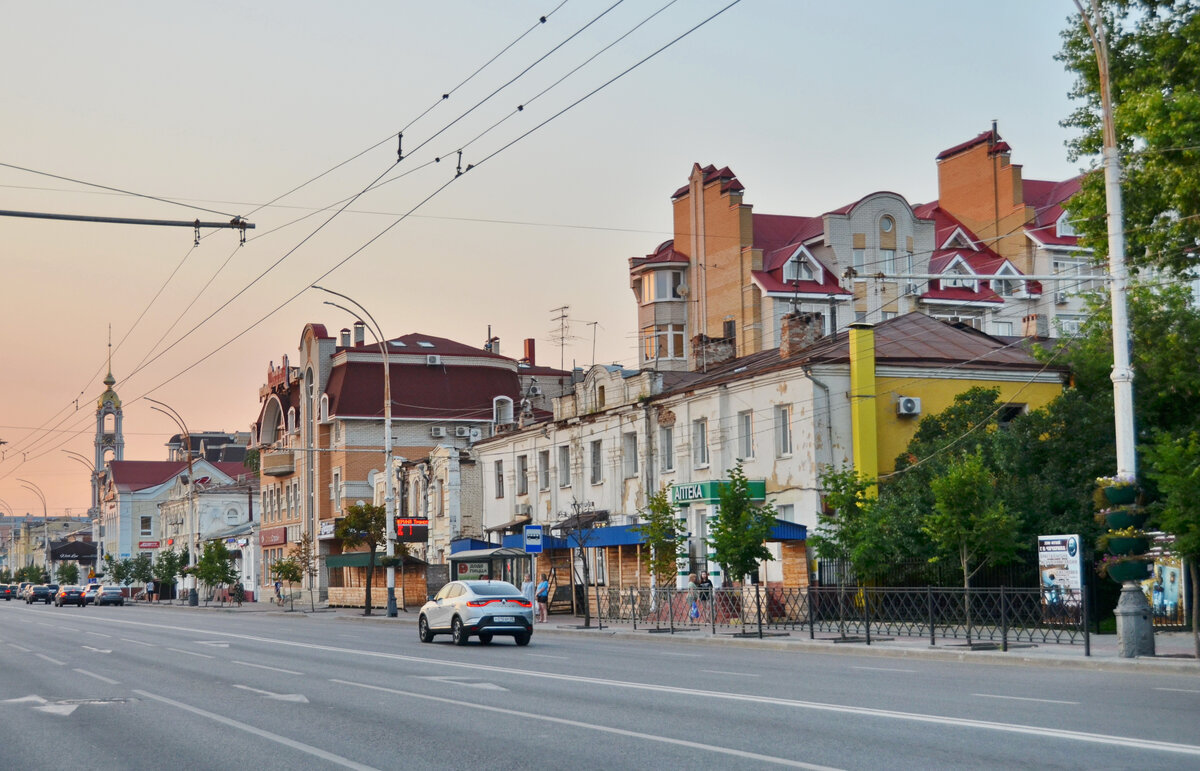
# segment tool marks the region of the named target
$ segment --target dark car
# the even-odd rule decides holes
[[[15,596],[17,587],[14,585],[9,585],[0,585],[0,597],[7,601],[11,600]]]
[[[532,603],[513,584],[502,581],[472,580],[451,582],[445,585],[434,598],[422,607],[418,621],[419,636],[422,642],[431,642],[436,634],[449,632],[455,644],[465,645],[471,635],[476,635],[483,644],[489,644],[495,635],[512,636],[517,645],[524,646],[530,642],[533,625]]]
[[[43,602],[49,605],[53,600],[53,593],[49,586],[44,584],[32,585],[27,589],[25,598],[26,604],[31,604],[34,602]]]
[[[106,605],[124,605],[124,597],[121,587],[117,586],[102,586],[96,595],[94,602],[97,606]]]
[[[59,588],[58,592],[55,594],[54,603],[57,607],[61,607],[66,604],[73,604],[80,607],[84,607],[83,594],[83,588],[77,585],[66,585]]]

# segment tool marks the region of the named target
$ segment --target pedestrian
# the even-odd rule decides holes
[[[546,623],[548,620],[548,600],[549,586],[547,574],[543,573],[541,579],[536,588],[536,598],[538,609],[537,619],[539,623]]]
[[[701,571],[698,583],[699,594],[701,601],[707,604],[713,600],[713,593],[714,585],[707,571]]]
[[[526,574],[526,575],[521,587],[521,593],[530,603],[532,607],[536,601],[535,596],[535,585],[532,578],[532,574]]]
[[[153,580],[149,580],[146,584],[145,589],[146,597],[148,602],[153,603],[155,600],[155,584]]]
[[[275,601],[277,605],[282,606],[284,602],[281,591],[282,584],[280,580],[277,579],[274,583],[274,589]]]
[[[699,594],[698,577],[693,573],[688,575],[688,589],[686,599],[689,605],[688,610],[688,618],[693,621],[699,619],[699,610],[697,602]]]

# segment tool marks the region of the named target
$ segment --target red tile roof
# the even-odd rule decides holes
[[[1060,182],[1027,179],[1023,181],[1023,190],[1025,203],[1034,208],[1034,221],[1026,226],[1025,230],[1040,243],[1048,245],[1075,246],[1079,243],[1076,236],[1057,236],[1055,225],[1064,212],[1063,204],[1079,190],[1082,180],[1082,175]]]
[[[492,366],[427,366],[423,363],[397,363],[394,358],[390,366],[393,416],[397,418],[486,420],[492,417],[493,397],[506,396],[518,403],[521,397],[519,379],[516,371]],[[330,416],[381,418],[383,414],[382,366],[376,362],[349,362],[333,367],[325,391],[329,398]]]
[[[630,259],[630,268],[636,268],[650,264],[666,264],[670,263],[689,264],[688,256],[674,248],[674,239],[661,243],[652,253],[642,257],[635,257]]]
[[[718,181],[722,181],[721,192],[741,192],[744,188],[728,166],[717,169],[711,164],[699,169],[704,176],[701,184],[706,185]],[[690,183],[676,190],[672,195],[672,199],[678,198],[689,192]]]
[[[509,359],[502,355],[451,340],[422,333],[411,333],[388,341],[388,357],[403,357],[409,355],[419,355],[423,357],[429,354],[448,356],[466,356],[499,359]],[[369,341],[360,346],[338,347],[337,352],[357,350],[378,353],[378,344],[373,341]],[[427,342],[431,345],[420,345]]]
[[[154,487],[172,479],[187,469],[187,461],[110,461],[109,466],[111,478],[118,488],[127,491],[135,491]],[[235,481],[240,475],[255,474],[241,463],[219,462],[208,462],[212,466]],[[194,468],[201,461],[193,461]]]
[[[977,146],[984,143],[992,141],[993,135],[998,144],[995,147],[1003,147],[1007,149],[1008,145],[1000,141],[1000,136],[990,129],[966,141],[942,151],[935,158],[939,161]]]
[[[972,231],[951,214],[939,207],[937,200],[914,207],[914,214],[924,219],[932,219],[935,224],[935,242],[937,246],[930,259],[930,273],[942,273],[958,256],[964,260],[974,273],[983,275],[996,274],[1005,264],[1012,264],[995,252]],[[948,241],[956,230],[960,230],[975,249],[941,249],[942,245]],[[1040,282],[1027,281],[1027,289],[1032,294],[1040,294],[1042,290]],[[981,297],[976,299],[980,301],[1000,301],[999,296],[992,293],[995,299]],[[930,296],[939,299],[952,299],[936,294]],[[1013,266],[1019,276],[1021,272]]]

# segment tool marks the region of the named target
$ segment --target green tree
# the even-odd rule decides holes
[[[345,517],[338,521],[335,527],[335,535],[342,543],[344,549],[365,545],[368,553],[365,590],[364,615],[372,615],[372,585],[376,556],[376,548],[385,540],[386,512],[384,507],[366,503],[361,503],[348,508]]]
[[[0,583],[8,584],[15,582],[11,571],[9,567],[0,568]]]
[[[248,449],[243,463],[244,467],[256,473],[260,471],[261,457],[259,449]]]
[[[315,591],[310,591],[315,585],[319,569],[319,556],[311,534],[304,532],[297,543],[292,547],[289,559],[293,560],[299,565],[301,578],[294,579],[299,582],[305,577],[309,579],[310,593],[310,605],[313,612],[315,612]]]
[[[42,566],[29,565],[18,569],[15,575],[15,579],[19,582],[29,581],[35,583],[46,583],[45,576]]]
[[[195,570],[197,577],[209,587],[215,589],[237,580],[238,574],[232,563],[228,550],[224,543],[219,541],[207,541],[204,546],[196,565]]]
[[[144,585],[153,578],[153,564],[149,553],[139,553],[136,557],[132,558],[130,568],[130,574],[132,582]]]
[[[153,577],[158,583],[161,594],[169,586],[174,587],[180,571],[184,564],[182,555],[172,548],[164,551],[160,551],[153,566]],[[173,596],[173,589],[171,595]]]
[[[916,525],[905,524],[906,509],[897,506],[893,517],[874,495],[875,481],[861,476],[853,469],[838,470],[826,466],[819,477],[824,493],[825,509],[817,512],[818,526],[808,539],[819,557],[848,564],[859,579],[878,580],[893,566],[907,557],[913,551],[911,534],[917,530]]]
[[[1132,266],[1151,265],[1182,272],[1190,269],[1195,245],[1200,238],[1200,98],[1196,86],[1200,81],[1200,6],[1193,2],[1165,2],[1161,0],[1104,0],[1101,4],[1108,31],[1109,66],[1117,141],[1121,156],[1126,251]],[[1069,145],[1072,160],[1099,155],[1102,147],[1099,70],[1091,40],[1080,16],[1075,15],[1063,34],[1063,47],[1058,57],[1077,78],[1070,95],[1081,104],[1061,125],[1080,131]],[[1084,245],[1093,249],[1096,260],[1107,259],[1106,211],[1103,174],[1093,173],[1085,177],[1081,190],[1067,206]]]
[[[729,481],[720,485],[718,493],[720,509],[709,532],[709,538],[716,556],[716,560],[724,569],[726,577],[730,582],[743,579],[746,575],[757,571],[760,562],[773,560],[773,556],[765,543],[775,522],[775,511],[771,503],[756,504],[751,499],[748,481],[740,463],[729,471]]]
[[[302,581],[306,572],[298,556],[293,555],[277,560],[271,567],[272,572],[276,579],[287,583],[291,608],[294,612],[294,595],[292,589],[293,585]]]
[[[1200,659],[1200,585],[1200,433],[1193,431],[1184,436],[1159,435],[1156,441],[1144,449],[1150,466],[1147,474],[1157,485],[1162,497],[1156,516],[1157,526],[1174,537],[1169,548],[1189,563],[1191,568],[1191,607],[1195,657]]]
[[[981,453],[960,455],[951,462],[944,474],[934,479],[931,486],[934,498],[933,510],[924,517],[922,528],[938,552],[932,559],[950,558],[956,561],[961,568],[968,635],[971,625],[970,600],[970,579],[987,564],[1011,561],[1015,557],[1021,541],[1018,529],[1019,520],[1007,511],[997,492],[996,479],[985,466]]]
[[[675,507],[671,504],[669,487],[665,486],[650,498],[646,507],[639,512],[640,523],[633,529],[643,536],[641,559],[658,587],[673,586],[678,569],[678,563],[686,538],[686,531]]]
[[[79,568],[76,562],[64,562],[57,568],[56,577],[60,584],[77,584],[79,581]]]
[[[133,582],[132,571],[133,567],[132,560],[128,558],[116,559],[110,554],[106,554],[104,558],[107,566],[106,576],[112,583],[127,587]]]

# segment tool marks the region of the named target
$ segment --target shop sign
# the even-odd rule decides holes
[[[156,549],[160,547],[160,541],[154,540],[156,541],[138,541],[138,549]]]
[[[263,531],[260,535],[260,546],[272,546],[285,544],[287,540],[286,533],[286,527],[280,527]]]
[[[429,520],[425,518],[395,517],[395,523],[396,541],[404,543],[426,543],[428,539]]]
[[[318,540],[327,540],[335,538],[336,519],[332,519],[330,520],[321,520],[319,523]]]
[[[671,503],[676,506],[687,506],[693,503],[702,503],[711,504],[719,501],[719,493],[721,485],[728,484],[728,480],[711,480],[671,486]],[[765,500],[766,480],[748,480],[748,489],[752,500],[759,501]]]

